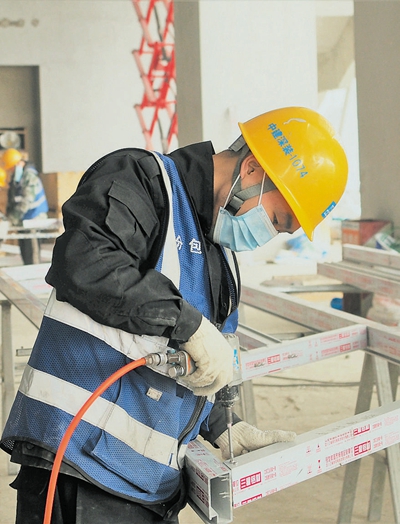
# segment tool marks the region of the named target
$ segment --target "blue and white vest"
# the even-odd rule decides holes
[[[25,168],[31,171],[35,174],[35,189],[34,200],[30,204],[29,208],[24,215],[22,219],[23,220],[33,219],[43,213],[47,213],[49,209],[47,200],[44,188],[42,182],[38,176],[38,172],[31,165]]]
[[[86,477],[120,495],[149,503],[169,499],[178,488],[180,473],[187,444],[197,436],[212,407],[212,400],[194,396],[190,390],[167,376],[162,370],[140,367],[125,375],[96,400],[83,417],[69,443],[64,458]],[[72,418],[97,387],[115,371],[130,361],[154,352],[165,351],[168,340],[162,337],[132,335],[126,332],[99,324],[67,303],[57,301],[54,290],[48,302],[41,327],[2,437],[3,446],[11,448],[14,440],[30,441],[55,452]],[[184,298],[207,316],[211,313],[207,270],[200,236],[190,211],[190,207],[174,163],[168,157],[156,156],[162,170],[170,201],[170,218],[167,236],[157,268],[177,284]],[[236,328],[237,322],[235,313],[226,326],[232,333]]]

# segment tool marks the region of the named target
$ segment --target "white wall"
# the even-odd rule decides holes
[[[318,101],[315,2],[304,0],[236,0],[230,3],[224,0],[200,1],[201,68],[203,119],[203,134],[205,139],[212,139],[217,150],[224,148],[241,133],[236,122],[244,121],[261,113],[277,107],[292,105],[303,105],[316,109]]]
[[[83,170],[100,156],[118,148],[130,146],[144,146],[144,141],[133,105],[141,101],[143,89],[131,51],[140,45],[141,32],[132,3],[128,0],[58,0],[38,1],[1,0],[1,17],[13,20],[24,19],[25,23],[22,28],[12,26],[0,29],[1,39],[0,65],[38,65],[40,69],[40,82],[43,172]],[[40,21],[36,27],[31,24],[34,19]]]

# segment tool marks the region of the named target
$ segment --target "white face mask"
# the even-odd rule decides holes
[[[264,174],[258,204],[258,205],[240,216],[233,216],[225,209],[221,207],[219,210],[213,234],[213,238],[214,242],[229,248],[233,251],[237,252],[244,251],[251,251],[263,245],[276,236],[278,233],[261,203],[265,174]],[[225,207],[235,184],[237,179],[233,185],[224,206]]]
[[[20,181],[23,173],[23,166],[19,165],[17,165],[15,166],[14,175],[14,180],[17,184]]]

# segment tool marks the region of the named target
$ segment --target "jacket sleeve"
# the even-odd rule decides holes
[[[122,151],[119,155],[115,155],[106,161],[79,185],[77,191],[63,206],[64,232],[57,240],[54,248],[52,264],[46,278],[47,282],[55,288],[58,300],[66,301],[101,324],[108,325],[131,333],[164,336],[179,341],[186,341],[197,329],[201,320],[201,313],[183,299],[179,291],[169,279],[154,269],[163,241],[163,225],[168,214],[163,196],[161,176],[149,177],[133,157]]]

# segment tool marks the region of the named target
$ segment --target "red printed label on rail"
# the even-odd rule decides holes
[[[369,432],[370,430],[371,429],[369,423],[368,425],[362,426],[354,429],[353,431],[353,435],[355,436],[359,435],[363,433]]]
[[[255,473],[240,479],[240,488],[241,490],[246,489],[257,484],[260,484],[262,479],[261,471]]]
[[[358,456],[369,452],[371,449],[371,441],[367,441],[358,445],[354,446],[354,456]]]

